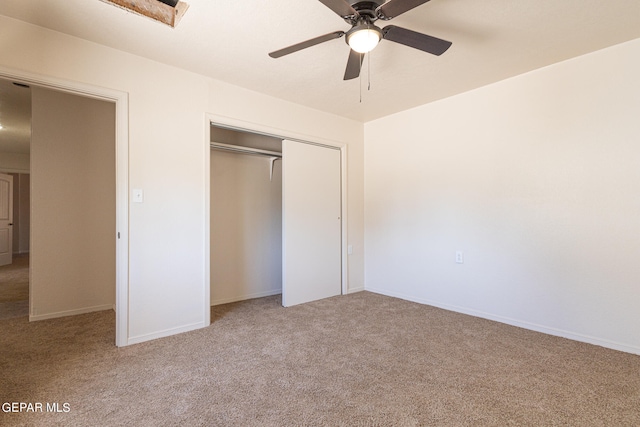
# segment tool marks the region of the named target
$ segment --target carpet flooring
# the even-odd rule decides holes
[[[195,331],[122,348],[114,347],[115,314],[107,311],[30,323],[23,317],[2,320],[0,342],[1,402],[43,403],[44,412],[0,413],[1,426],[457,426],[640,426],[640,356],[624,353],[367,292],[361,292],[283,309],[277,296],[212,307],[212,326]],[[59,412],[46,412],[46,403]]]
[[[28,316],[29,304],[29,254],[20,255],[14,256],[12,264],[0,267],[0,320],[10,318],[24,316]]]

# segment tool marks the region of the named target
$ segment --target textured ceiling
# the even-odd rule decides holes
[[[390,23],[451,41],[453,45],[446,53],[439,57],[384,40],[365,61],[361,80],[342,81],[349,49],[343,37],[278,59],[269,58],[268,52],[336,30],[347,30],[349,26],[318,0],[185,0],[190,6],[178,27],[174,29],[97,0],[1,0],[0,14],[8,16],[196,72],[230,83],[324,111],[364,122],[466,91],[563,60],[640,37],[640,0],[547,0],[525,1],[501,0],[432,0],[394,19]]]

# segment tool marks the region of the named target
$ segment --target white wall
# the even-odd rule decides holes
[[[196,74],[15,20],[0,16],[1,67],[120,91],[128,93],[129,119],[129,189],[144,189],[144,203],[129,204],[129,342],[137,342],[199,327],[205,326],[204,307],[208,305],[204,290],[207,286],[204,232],[208,220],[205,216],[205,112],[229,118],[247,125],[279,129],[283,135],[307,135],[311,140],[324,139],[348,143],[348,240],[354,247],[354,255],[349,258],[350,288],[356,289],[364,286],[363,223],[363,128],[361,124],[243,89]]]
[[[640,119],[640,39],[365,124],[366,289],[371,290],[640,354]],[[464,264],[454,263],[455,250],[464,251]]]
[[[116,287],[115,262],[116,251],[115,244],[116,225],[115,214],[115,104],[38,87],[32,87],[31,183],[32,187],[30,279],[30,319],[34,320],[114,308]]]
[[[211,250],[210,254],[211,278],[211,304],[213,305],[282,293],[282,160],[274,161],[273,179],[270,180],[270,157],[241,154],[211,149],[211,209]]]

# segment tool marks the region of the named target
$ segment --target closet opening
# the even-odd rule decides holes
[[[210,173],[210,301],[212,306],[243,300],[281,294],[282,288],[282,139],[264,135],[212,126],[211,131]]]
[[[343,224],[343,146],[302,141],[230,127],[210,121],[209,138],[209,249],[210,305],[214,306],[244,300],[281,294],[281,304],[286,307],[342,294],[346,275],[343,259],[344,235]]]

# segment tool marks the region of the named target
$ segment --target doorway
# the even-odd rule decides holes
[[[73,297],[75,306],[69,309],[63,305],[54,305],[61,302],[60,298],[52,302],[46,293],[42,294],[45,304],[31,301],[30,320],[40,320],[108,308],[116,311],[116,345],[121,346],[128,344],[127,332],[128,328],[127,306],[128,280],[127,275],[128,253],[128,226],[127,215],[128,209],[127,188],[128,152],[128,118],[127,95],[123,93],[26,73],[0,70],[0,78],[27,87],[38,88],[41,92],[54,97],[74,97],[90,103],[94,101],[110,105],[113,112],[107,128],[111,128],[110,148],[113,153],[109,168],[113,178],[111,207],[108,211],[112,225],[109,238],[114,243],[110,251],[114,254],[109,268],[112,278],[109,292],[111,296],[108,304],[94,305],[82,295]],[[32,218],[31,225],[41,220],[41,226],[33,228],[30,242],[31,262],[37,257],[41,265],[55,264],[54,269],[65,263],[53,259],[52,251],[39,249],[44,247],[41,240],[44,236],[42,224],[53,232],[48,235],[48,239],[64,243],[70,240],[80,241],[80,247],[92,239],[91,235],[80,238],[72,237],[68,232],[70,227],[52,227],[47,215],[41,215],[37,218]],[[50,155],[54,147],[48,146],[39,156],[39,160],[31,159],[31,170],[32,188],[43,189],[32,181],[42,180],[43,176],[34,180],[34,174],[42,174],[42,165],[57,163],[60,167],[75,168],[63,159],[54,160]],[[62,191],[68,191],[75,185],[76,189],[82,186],[78,179],[67,177],[63,178],[64,184],[58,186],[54,193],[63,186]],[[45,203],[37,210],[41,213],[48,211],[41,208],[48,203],[47,197],[36,191],[32,193],[32,202]],[[37,272],[43,273],[42,267],[32,268],[31,275],[33,279],[38,277]],[[75,226],[80,226],[84,220],[81,216],[74,218]],[[45,278],[40,289],[46,289],[50,278]],[[69,158],[78,158],[78,152],[70,152]],[[83,202],[92,203],[90,196]],[[82,252],[81,248],[75,251],[76,256]],[[53,253],[64,252],[53,248]]]
[[[0,172],[0,319],[7,319],[28,316],[29,312],[29,207],[30,200],[29,193],[29,173],[4,173]]]
[[[32,86],[32,129],[30,158],[31,180],[31,223],[30,320],[39,320],[113,309],[115,304],[116,263],[115,176],[115,104],[111,102],[45,88]]]
[[[29,316],[29,263],[30,189],[29,161],[31,114],[31,92],[28,85],[18,84],[9,80],[0,79],[0,318],[4,319]]]

